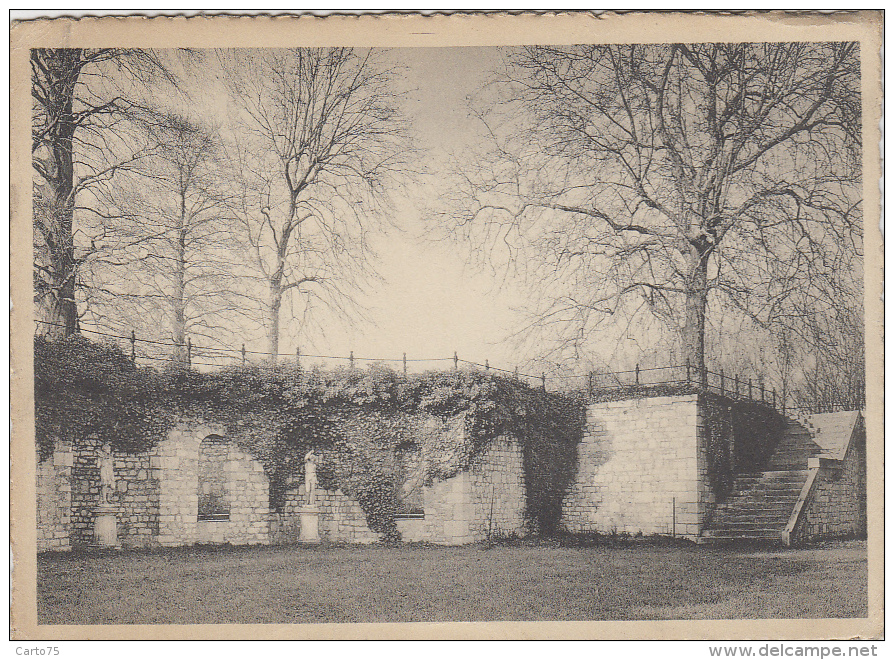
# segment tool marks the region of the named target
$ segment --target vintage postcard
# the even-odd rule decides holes
[[[96,18],[22,21],[11,25],[11,532],[13,579],[13,639],[812,639],[861,641],[883,637],[883,330],[880,214],[881,12],[696,14],[648,12],[620,14]]]

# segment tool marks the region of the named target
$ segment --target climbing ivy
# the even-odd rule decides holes
[[[493,439],[505,434],[521,439],[524,449],[529,514],[537,529],[553,530],[561,512],[561,496],[573,476],[577,446],[582,430],[582,402],[559,394],[548,394],[518,381],[489,373],[460,371],[403,375],[377,364],[365,370],[300,371],[292,367],[229,368],[210,373],[181,370],[168,372],[137,367],[114,346],[95,344],[79,337],[55,341],[35,340],[35,388],[37,439],[43,458],[51,452],[55,438],[76,443],[90,435],[111,443],[117,450],[132,453],[148,450],[166,435],[178,419],[190,418],[224,426],[228,435],[262,464],[269,479],[271,506],[281,510],[287,490],[303,477],[303,456],[313,447],[321,457],[317,473],[322,487],[340,489],[360,502],[372,530],[396,538],[394,458],[396,448],[414,447],[426,455],[427,483],[447,479],[468,468]],[[424,419],[442,418],[446,426],[461,424],[460,432],[423,432]]]

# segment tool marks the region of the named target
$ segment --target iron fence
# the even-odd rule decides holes
[[[689,364],[653,367],[636,366],[630,370],[605,370],[574,374],[541,372],[537,374],[494,366],[487,359],[482,363],[461,358],[455,351],[452,356],[426,357],[409,356],[405,351],[401,357],[372,357],[356,355],[351,350],[345,355],[334,355],[306,353],[299,348],[293,353],[277,353],[278,366],[344,368],[352,369],[373,364],[383,364],[407,374],[411,368],[467,370],[479,370],[501,374],[546,390],[548,381],[553,390],[583,393],[592,400],[607,393],[635,396],[676,391],[711,392],[736,400],[749,400],[770,406],[784,414],[802,415],[854,408],[840,403],[831,402],[806,406],[799,404],[783,386],[781,390],[767,386],[764,378],[697,368]],[[174,366],[209,369],[270,364],[271,352],[246,349],[245,342],[238,348],[198,345],[189,337],[182,343],[138,337],[134,330],[113,332],[81,327],[80,332],[97,336],[114,343],[139,366]],[[39,325],[62,326],[51,322],[36,320]]]

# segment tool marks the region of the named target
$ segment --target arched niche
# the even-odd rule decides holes
[[[221,521],[226,521],[230,520],[231,501],[226,470],[229,448],[229,444],[226,438],[217,434],[210,434],[202,439],[199,449],[197,472],[198,500],[197,518],[198,522]]]

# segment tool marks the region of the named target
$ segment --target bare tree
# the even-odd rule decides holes
[[[91,305],[88,309],[96,325],[117,329],[139,327],[141,337],[173,343],[173,361],[183,365],[187,360],[187,337],[202,337],[204,347],[223,346],[238,333],[241,304],[233,253],[238,249],[229,212],[230,201],[224,192],[229,184],[219,141],[214,132],[175,114],[157,118],[148,129],[149,154],[135,167],[95,191],[92,213],[106,217],[107,230],[100,243],[93,244],[98,256],[89,265]]]
[[[405,122],[399,111],[400,96],[395,90],[395,71],[370,52],[343,48],[232,51],[221,54],[237,124],[233,161],[241,168],[240,203],[237,209],[252,256],[265,285],[268,348],[273,361],[279,352],[283,302],[288,298],[303,305],[319,301],[346,316],[356,299],[354,294],[374,275],[368,234],[381,226],[389,207],[389,197],[403,176],[410,151]]]
[[[727,44],[528,47],[512,53],[492,105],[481,116],[490,131],[490,149],[462,162],[447,226],[469,241],[480,261],[514,269],[525,263],[539,298],[531,326],[576,343],[607,324],[658,319],[679,334],[683,358],[703,369],[710,318],[734,312],[765,331],[773,331],[816,311],[816,302],[831,294],[837,305],[854,305],[859,296],[858,278],[849,276],[849,289],[835,290],[835,269],[842,266],[852,273],[861,253],[859,55],[854,43]]]
[[[96,154],[108,154],[110,145],[119,137],[110,127],[117,124],[122,116],[135,110],[133,102],[121,94],[123,88],[112,83],[107,73],[115,70],[128,80],[145,83],[158,78],[173,79],[157,57],[150,51],[108,48],[98,49],[64,48],[60,49],[32,49],[31,58],[33,111],[32,116],[32,156],[36,176],[34,184],[34,213],[35,253],[34,276],[35,296],[42,319],[48,322],[40,331],[55,336],[68,335],[78,330],[78,312],[76,298],[78,269],[90,252],[90,245],[84,245],[79,251],[75,239],[74,213],[77,195],[92,185],[111,176],[139,156],[134,152],[114,162]]]

